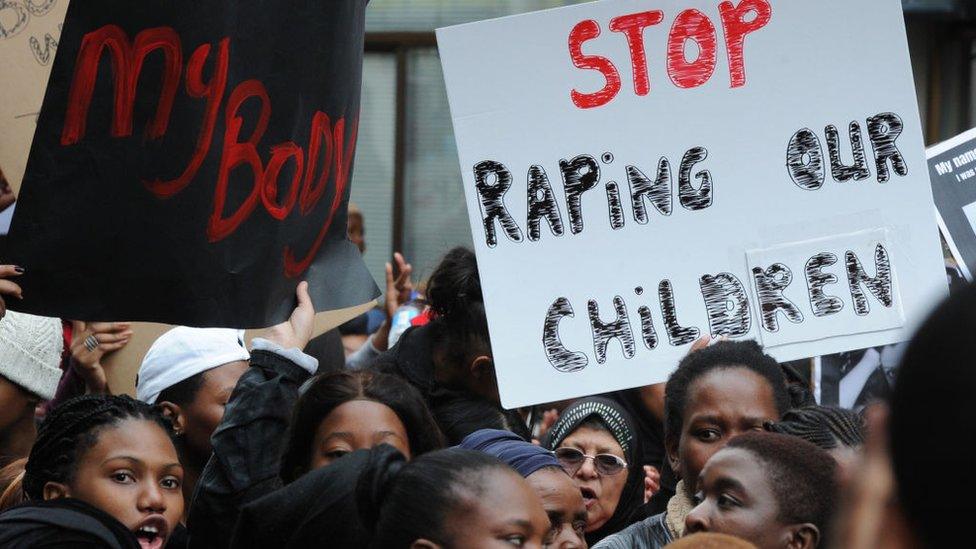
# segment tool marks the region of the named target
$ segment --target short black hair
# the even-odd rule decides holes
[[[183,407],[191,403],[196,399],[197,395],[204,384],[205,376],[209,370],[198,373],[164,389],[161,391],[156,399],[156,403],[169,402],[181,407]]]
[[[692,384],[700,378],[714,371],[731,368],[744,368],[764,378],[770,385],[777,409],[781,415],[790,408],[790,399],[782,369],[777,361],[765,353],[756,341],[722,341],[686,355],[668,379],[665,390],[665,438],[677,441],[680,436],[689,390]]]
[[[825,451],[806,441],[787,435],[765,432],[752,432],[733,438],[725,448],[738,448],[752,453],[766,466],[762,469],[768,473],[771,487],[778,504],[781,522],[788,524],[811,523],[818,528],[821,538],[820,546],[824,546],[823,540],[828,532],[827,528],[837,499],[836,469],[837,465],[834,459]]]
[[[950,547],[959,545],[960,529],[950,525],[964,525],[976,512],[976,506],[970,496],[976,488],[976,481],[971,473],[976,436],[972,421],[976,416],[976,371],[973,354],[972,331],[976,323],[976,286],[970,285],[953,295],[936,309],[913,336],[901,361],[893,392],[889,426],[894,473],[898,490],[898,499],[922,544],[929,547]]]
[[[840,447],[858,447],[864,444],[864,424],[862,416],[854,411],[838,407],[818,406],[807,406],[790,410],[783,414],[782,421],[770,424],[770,430],[774,432],[799,437],[825,450],[830,450]]]
[[[495,429],[509,431],[526,440],[531,440],[531,432],[516,411],[504,410],[495,404],[467,393],[452,393],[450,397],[446,398],[434,405],[432,412],[437,423],[444,435],[448,444],[457,445],[467,436],[481,429]]]
[[[100,430],[129,419],[141,419],[156,423],[172,438],[172,428],[168,419],[163,416],[159,409],[127,396],[109,395],[84,395],[66,401],[49,412],[39,427],[37,437],[26,463],[23,484],[24,492],[28,499],[38,501],[43,499],[43,487],[49,482],[71,483],[82,455],[97,443]]]
[[[367,466],[358,480],[356,491],[357,508],[364,525],[373,535],[370,547],[377,548],[409,547],[417,539],[425,538],[445,547],[452,547],[451,539],[454,534],[446,525],[452,514],[468,512],[482,494],[491,489],[489,473],[495,471],[517,476],[516,472],[503,462],[485,452],[456,448],[431,452],[408,463],[402,455],[386,444],[372,448]]]
[[[443,447],[443,437],[419,391],[403,379],[393,375],[366,371],[358,372],[342,371],[316,377],[301,396],[295,406],[281,462],[280,476],[287,485],[309,471],[309,457],[316,432],[322,421],[340,405],[355,400],[367,400],[381,403],[393,410],[405,427],[411,452],[415,456]]]

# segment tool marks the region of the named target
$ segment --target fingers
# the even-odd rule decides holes
[[[131,324],[127,322],[94,322],[87,325],[87,330],[95,334],[119,332],[129,331],[131,335]]]
[[[396,290],[395,282],[393,274],[393,269],[391,263],[387,262],[385,265],[385,272],[387,292],[388,294]]]
[[[112,343],[100,343],[97,350],[101,352],[103,355],[120,349],[126,346],[129,341],[129,336]]]
[[[0,265],[0,278],[4,278],[22,275],[26,271],[21,267],[13,265]]]
[[[408,265],[400,267],[400,272],[395,282],[396,287],[399,289],[406,289],[411,283],[410,277],[412,272],[412,266],[408,264]]]
[[[690,348],[689,353],[700,350],[706,347],[710,344],[711,340],[711,336],[709,334],[705,334],[695,341]]]
[[[11,281],[0,278],[0,295],[7,295],[14,296],[18,298],[22,299],[22,291],[21,287],[17,284]]]
[[[394,259],[397,264],[398,271],[402,271],[411,267],[406,261],[403,255],[399,252],[394,252]]]
[[[307,309],[314,310],[308,290],[308,285],[307,281],[303,281],[298,284],[296,291],[298,302],[298,309]]]
[[[655,466],[646,465],[643,467],[646,477],[653,480],[660,480],[660,474]]]
[[[394,259],[396,263],[398,273],[395,284],[397,289],[401,291],[413,289],[411,278],[412,270],[412,265],[406,261],[404,257],[399,251],[394,254]]]
[[[113,332],[93,334],[99,342],[99,348],[103,344],[113,344],[119,342],[126,342],[130,339],[133,332],[129,330],[118,332]]]

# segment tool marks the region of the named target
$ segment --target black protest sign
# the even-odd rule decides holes
[[[972,274],[976,268],[976,130],[971,130],[927,150],[929,169],[934,199],[940,218],[940,227],[952,253],[966,278],[972,281]]]
[[[316,310],[334,310],[364,303],[379,295],[355,247],[345,239],[346,212],[358,125],[366,0],[257,0],[239,3],[220,0],[87,0],[70,5],[43,105],[11,233],[10,262],[25,266],[23,311],[39,314],[89,320],[140,320],[202,326],[264,327],[284,320],[294,305],[294,288],[300,280],[309,280]]]

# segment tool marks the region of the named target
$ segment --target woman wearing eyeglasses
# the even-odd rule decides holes
[[[580,489],[587,509],[586,541],[591,546],[600,540],[643,518],[641,511],[643,500],[644,472],[637,462],[641,452],[639,439],[635,435],[634,424],[627,412],[613,401],[598,397],[591,397],[577,401],[565,410],[549,431],[545,443],[546,448],[554,451],[558,460]]]

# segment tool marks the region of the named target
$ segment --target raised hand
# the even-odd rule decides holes
[[[293,348],[304,349],[312,336],[315,311],[308,290],[308,283],[304,281],[299,283],[296,290],[298,304],[288,320],[269,329],[266,339],[281,345],[284,349]]]
[[[97,322],[87,323],[73,320],[73,335],[70,349],[76,372],[83,378],[88,392],[98,394],[108,394],[109,390],[104,369],[100,362],[103,357],[124,347],[130,340],[133,333],[130,324],[125,322]]]
[[[397,265],[398,275],[394,278],[392,264],[388,262],[385,266],[386,275],[385,311],[388,320],[391,320],[397,308],[410,300],[410,296],[414,287],[411,279],[412,269],[412,265],[406,262],[404,257],[401,253],[395,252],[394,258]]]
[[[22,290],[20,286],[7,278],[19,276],[24,273],[24,269],[20,267],[12,265],[0,265],[0,319],[2,319],[6,312],[6,307],[5,296],[12,296],[22,300]]]

